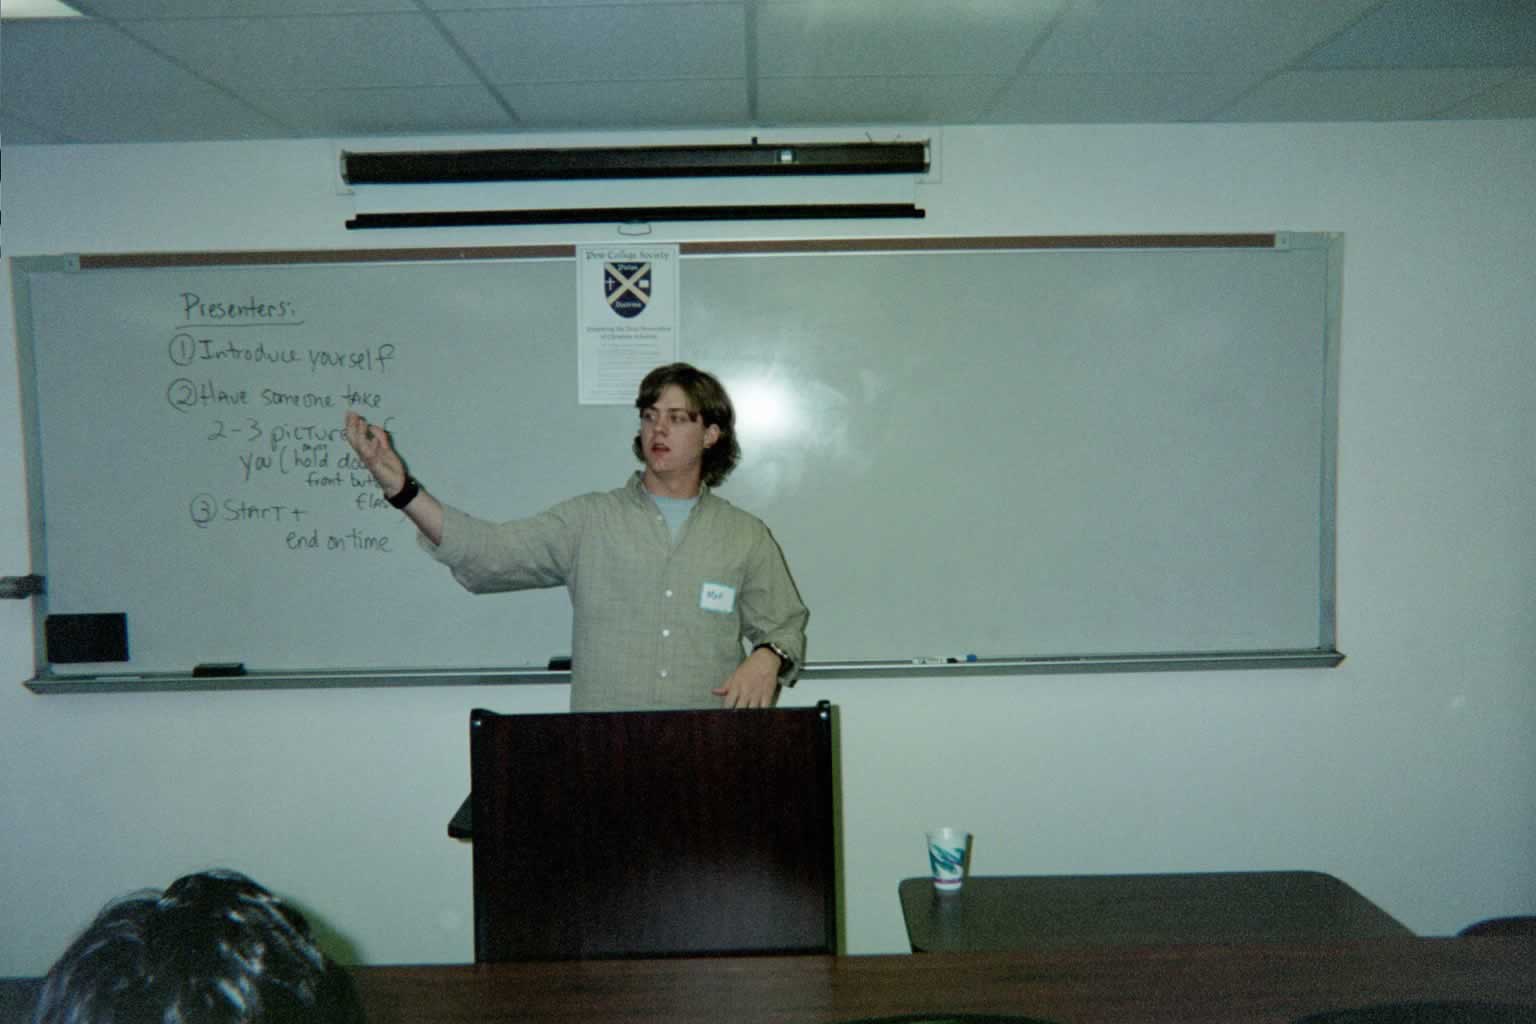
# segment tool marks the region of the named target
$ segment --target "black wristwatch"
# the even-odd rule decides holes
[[[420,493],[420,487],[414,477],[407,476],[404,484],[400,491],[392,496],[386,496],[386,500],[395,508],[403,510]]]

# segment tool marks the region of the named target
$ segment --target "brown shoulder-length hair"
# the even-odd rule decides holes
[[[734,409],[728,393],[716,377],[689,364],[679,362],[658,367],[648,373],[641,383],[634,407],[641,412],[655,405],[666,387],[676,386],[684,392],[693,411],[698,414],[706,428],[712,425],[719,429],[719,437],[716,443],[706,448],[703,454],[701,475],[703,483],[711,487],[720,485],[738,464],[741,452],[736,436]],[[638,432],[632,441],[632,450],[637,459],[645,461]]]

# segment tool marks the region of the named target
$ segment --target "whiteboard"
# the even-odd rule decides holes
[[[680,356],[719,375],[737,401],[744,460],[719,493],[770,525],[810,610],[810,668],[1165,658],[1196,653],[1331,652],[1333,644],[1333,504],[1340,240],[1294,233],[1253,245],[1082,244],[1000,239],[788,246],[684,245],[681,263]],[[388,424],[416,476],[440,498],[493,520],[528,516],[572,494],[618,487],[633,470],[634,409],[577,404],[576,278],[570,247],[480,258],[414,258],[408,253],[260,261],[42,258],[14,262],[27,431],[34,570],[47,580],[39,615],[124,612],[131,655],[126,663],[50,664],[40,647],[38,677],[135,672],[185,674],[197,663],[231,661],[268,673],[539,669],[570,650],[570,604],[563,590],[472,597],[416,547],[414,530],[352,460],[339,428],[349,405]]]

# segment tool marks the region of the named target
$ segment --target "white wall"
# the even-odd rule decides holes
[[[941,819],[975,829],[977,873],[1311,868],[1336,873],[1420,933],[1447,933],[1481,916],[1536,908],[1536,301],[1536,121],[1446,124],[949,129],[942,134],[940,181],[919,188],[926,222],[808,228],[812,233],[1038,234],[1303,230],[1346,234],[1339,511],[1340,669],[1326,670],[803,683],[792,701],[834,700],[842,714],[847,951],[904,951],[896,882],[924,870],[920,829]],[[210,864],[236,865],[306,906],[331,929],[342,954],[366,962],[462,961],[471,958],[469,852],[442,831],[467,786],[466,711],[477,704],[508,711],[563,708],[562,688],[408,689],[38,697],[20,685],[33,671],[27,602],[4,601],[0,613],[0,974],[40,972],[106,898]],[[328,143],[5,149],[5,253],[478,244],[612,239],[611,227],[348,235]],[[0,387],[0,574],[27,572],[26,511],[16,388]],[[794,224],[658,228],[656,239],[794,235]],[[0,344],[0,378],[14,380],[14,344]],[[617,189],[615,199],[644,200],[644,188]],[[610,137],[617,145],[676,140]],[[515,138],[478,144],[555,144]]]

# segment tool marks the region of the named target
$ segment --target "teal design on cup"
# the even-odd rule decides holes
[[[926,835],[930,866],[934,885],[937,890],[951,892],[961,888],[964,879],[971,833],[955,828],[943,827],[929,830]]]

